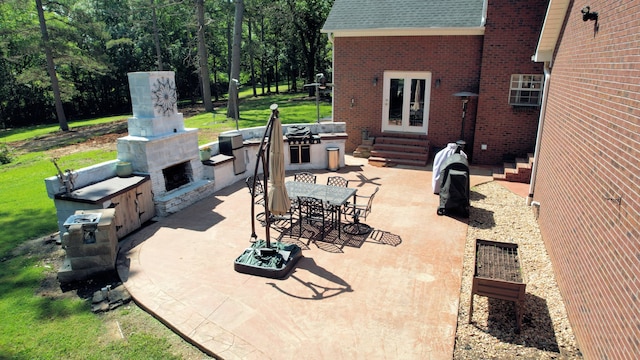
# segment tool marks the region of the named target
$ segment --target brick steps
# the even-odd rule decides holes
[[[408,159],[398,159],[379,157],[375,157],[371,156],[373,157],[369,157],[368,161],[370,165],[380,167],[390,167],[398,165],[419,166],[417,167],[426,166],[424,161]]]
[[[429,142],[425,135],[397,134],[392,135],[388,135],[376,138],[373,147],[370,151],[369,164],[380,167],[386,167],[399,165],[420,166],[426,166],[429,159]]]
[[[533,154],[529,153],[527,158],[516,158],[514,162],[505,162],[502,168],[494,169],[493,172],[493,178],[496,180],[525,183],[529,183],[531,179],[532,168],[534,160]]]

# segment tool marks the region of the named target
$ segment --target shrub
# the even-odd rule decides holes
[[[13,159],[13,152],[11,148],[7,145],[3,143],[0,143],[0,164],[6,164],[10,163]]]

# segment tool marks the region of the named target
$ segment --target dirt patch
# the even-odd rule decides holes
[[[36,151],[46,151],[49,156],[53,157],[91,150],[99,150],[112,151],[116,150],[117,139],[128,135],[128,125],[126,115],[123,119],[103,124],[92,125],[73,128],[66,132],[62,131],[58,131],[31,139],[22,141],[8,143],[17,153],[24,153]],[[185,119],[204,112],[204,107],[201,103],[180,107],[179,110],[183,115]]]
[[[65,154],[97,149],[112,150],[116,150],[116,139],[127,135],[128,131],[127,126],[127,120],[123,119],[109,123],[79,127],[66,132],[58,131],[31,139],[23,141],[8,143],[17,153],[24,153],[38,151],[46,151],[50,156],[55,157]]]

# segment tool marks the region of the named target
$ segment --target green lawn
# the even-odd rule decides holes
[[[56,175],[56,169],[45,151],[18,154],[10,164],[0,165],[0,264],[0,349],[0,359],[178,359],[195,350],[151,317],[136,307],[127,307],[105,314],[92,314],[88,301],[75,297],[55,298],[36,294],[46,276],[55,277],[52,269],[39,255],[30,253],[12,254],[13,250],[25,241],[57,232],[57,219],[53,200],[46,195],[44,178]],[[304,94],[297,93],[241,99],[239,128],[264,126],[270,115],[269,104],[279,103],[281,120],[285,123],[307,123],[316,121],[316,99],[303,100]],[[204,113],[185,119],[185,127],[200,128],[202,133],[214,134],[236,128],[235,121],[226,119],[226,109],[220,108],[211,113]],[[116,152],[94,150],[60,156],[58,163],[62,169],[78,169],[117,158]],[[0,142],[5,143],[33,139],[59,130],[56,124],[0,132]],[[72,128],[124,119],[127,115],[73,122],[69,124]],[[328,117],[331,113],[330,102],[321,102],[321,117]],[[215,140],[212,135],[200,137],[199,142],[209,142]],[[114,336],[114,323],[126,337]],[[245,89],[240,96],[246,95],[249,90]]]

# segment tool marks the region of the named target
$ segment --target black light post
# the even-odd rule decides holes
[[[467,105],[471,97],[477,97],[478,95],[479,94],[468,92],[460,92],[453,94],[453,96],[460,97],[462,100],[462,117],[460,135],[459,139],[464,141],[464,130],[466,113],[467,109]]]
[[[325,77],[323,73],[318,73],[315,77],[316,82],[309,84],[304,84],[303,87],[314,87],[315,89],[316,106],[317,114],[317,123],[320,123],[320,110],[319,106],[320,98],[320,91],[332,86],[332,84],[328,84]]]

